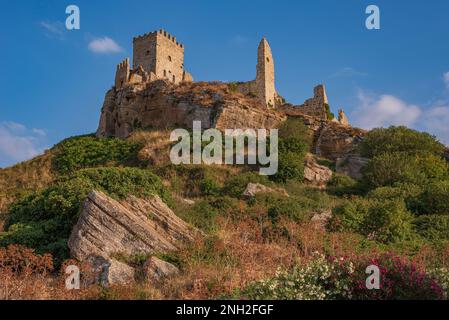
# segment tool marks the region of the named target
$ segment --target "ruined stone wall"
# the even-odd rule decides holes
[[[265,38],[263,38],[259,45],[258,50],[258,61],[256,69],[256,74],[255,87],[257,96],[261,99],[263,103],[269,107],[274,108],[275,104],[276,91],[275,86],[274,62],[270,46]]]
[[[124,86],[128,83],[130,75],[130,67],[129,60],[128,58],[124,60],[124,61],[117,65],[117,67],[115,79],[115,86],[118,90]]]
[[[327,116],[326,105],[328,105],[328,100],[326,92],[324,85],[319,85],[314,88],[314,97],[307,100],[301,105],[296,106],[300,112],[305,114],[311,116],[326,120]]]

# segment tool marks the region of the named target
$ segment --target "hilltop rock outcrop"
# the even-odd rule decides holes
[[[224,129],[273,128],[286,119],[285,116],[267,108],[256,98],[232,91],[227,84],[217,82],[209,83],[202,82],[194,83],[182,83],[176,85],[164,80],[158,80],[149,83],[130,85],[118,90],[113,88],[107,92],[101,113],[100,123],[97,132],[97,137],[113,137],[126,138],[135,130],[141,128],[191,128],[194,120],[201,121],[202,129],[213,128]]]

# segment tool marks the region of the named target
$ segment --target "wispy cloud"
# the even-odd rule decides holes
[[[449,71],[443,74],[443,80],[445,84],[447,89],[449,89]]]
[[[104,37],[102,38],[98,38],[91,40],[88,46],[89,50],[95,53],[101,54],[118,53],[123,51],[123,49],[112,39],[108,37]]]
[[[238,34],[236,35],[234,35],[229,41],[230,44],[233,45],[243,45],[248,43],[248,38],[242,35]]]
[[[40,129],[29,129],[20,123],[12,122],[0,122],[0,167],[11,165],[15,163],[29,159],[37,155],[42,153],[45,147],[46,134],[44,130]]]
[[[65,24],[59,21],[42,21],[39,23],[40,27],[44,30],[44,33],[47,37],[52,38],[56,38],[61,40],[64,39],[66,30],[64,25]]]
[[[367,73],[362,72],[358,71],[353,68],[349,67],[345,67],[338,70],[334,73],[329,76],[329,78],[349,77],[360,76],[367,76]]]

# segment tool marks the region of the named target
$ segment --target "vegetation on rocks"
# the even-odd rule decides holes
[[[13,287],[20,278],[27,288],[23,293],[9,296],[14,298],[97,299],[206,299],[219,297],[254,299],[446,299],[448,294],[449,236],[449,169],[442,152],[442,146],[434,137],[402,127],[372,130],[359,146],[360,154],[370,159],[359,181],[335,172],[324,190],[303,183],[305,155],[312,149],[313,137],[301,120],[288,120],[280,129],[278,174],[271,178],[259,175],[255,166],[170,165],[160,154],[170,145],[166,132],[140,131],[128,140],[98,139],[90,135],[67,139],[48,151],[43,157],[0,171],[0,183],[4,186],[12,184],[14,171],[19,173],[14,188],[7,189],[13,205],[5,204],[4,228],[0,233],[0,278]],[[104,288],[92,286],[70,294],[61,289],[61,269],[69,263],[80,263],[68,259],[67,239],[78,218],[83,201],[94,188],[120,201],[130,195],[144,198],[157,193],[180,218],[200,229],[204,236],[182,246],[175,252],[153,254],[179,268],[181,274],[152,285],[140,281],[132,286]],[[369,291],[364,288],[366,266],[376,264],[382,271],[381,290]],[[242,196],[249,183],[257,183],[271,188],[252,196]],[[315,218],[329,212],[333,212],[320,226]],[[143,265],[149,254],[138,256],[139,265]],[[45,177],[40,185],[33,180],[40,176]],[[328,167],[335,169],[335,165],[329,160]],[[32,269],[25,272],[22,266],[28,266]]]

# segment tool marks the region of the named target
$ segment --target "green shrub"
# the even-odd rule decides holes
[[[384,200],[359,199],[350,200],[341,206],[334,209],[334,214],[329,223],[329,228],[334,231],[348,231],[360,233],[374,240],[385,243],[402,241],[413,237],[412,226],[413,215],[408,211],[404,202],[402,199]]]
[[[364,223],[368,213],[371,203],[365,199],[359,198],[354,198],[337,207],[333,211],[333,215],[329,222],[328,226],[331,231],[347,231],[359,233],[362,233]]]
[[[362,233],[375,240],[386,243],[391,242],[397,242],[403,240],[409,239],[413,236],[412,229],[412,224],[413,216],[407,209],[403,200],[397,199],[393,200],[378,201],[368,209],[368,213],[363,224]]]
[[[309,221],[311,217],[311,208],[316,207],[316,203],[309,198],[302,198],[284,197],[286,196],[270,193],[266,194],[260,193],[262,194],[257,194],[253,201],[253,205],[257,204],[267,209],[269,222],[274,225],[275,225],[279,222],[281,218],[285,218],[297,222]]]
[[[213,233],[216,229],[216,218],[219,214],[219,210],[209,203],[208,199],[202,200],[196,202],[194,206],[184,211],[184,213],[180,216],[187,222],[202,230],[207,233]]]
[[[279,162],[277,174],[271,177],[276,181],[281,182],[286,182],[290,180],[301,181],[303,180],[305,156],[310,149],[312,138],[310,131],[300,119],[289,119],[283,123],[279,129],[279,135],[278,158]]]
[[[115,168],[83,169],[69,177],[65,177],[51,187],[24,197],[13,204],[10,209],[10,213],[5,222],[5,231],[0,236],[0,245],[4,246],[13,243],[25,245],[35,249],[39,252],[51,252],[59,261],[67,257],[67,241],[73,226],[77,221],[82,202],[93,189],[103,191],[115,198],[123,198],[131,194],[141,197],[157,194],[167,202],[171,203],[170,195],[164,187],[159,178],[147,170],[128,168],[121,169]]]
[[[384,200],[388,200],[401,199],[405,201],[408,210],[416,213],[417,200],[418,196],[423,192],[423,188],[419,186],[412,184],[402,183],[394,184],[394,186],[380,187],[373,190],[368,193],[367,196],[368,199]]]
[[[230,176],[230,168],[204,165],[167,165],[167,166],[156,168],[155,171],[160,177],[171,182],[172,190],[187,197],[196,197],[213,195],[217,195],[222,189],[224,181]]]
[[[330,105],[326,103],[325,105],[327,120],[333,120],[335,117],[334,113],[331,112]]]
[[[425,215],[416,218],[413,222],[414,228],[419,235],[431,241],[449,240],[449,215]]]
[[[215,196],[219,194],[221,190],[221,189],[220,185],[212,178],[205,178],[201,180],[200,185],[200,189],[203,195],[208,196]]]
[[[395,153],[397,152],[411,154],[430,154],[439,157],[443,157],[445,146],[437,141],[435,137],[427,133],[413,130],[403,126],[397,127],[393,126],[389,128],[379,128],[371,130],[364,138],[359,147],[362,156],[370,158],[377,156],[384,153]]]
[[[338,196],[359,194],[361,192],[361,188],[358,182],[350,177],[346,175],[334,173],[332,177],[327,184],[327,191],[331,194]]]
[[[421,186],[434,181],[439,181],[448,179],[449,175],[449,166],[447,162],[440,157],[430,154],[415,155],[401,152],[395,152],[391,153],[382,153],[371,159],[363,171],[363,178],[365,183],[372,188],[387,186],[392,186],[398,183],[414,184]]]
[[[79,169],[84,168],[111,165],[137,163],[137,153],[141,147],[141,143],[131,142],[115,138],[101,139],[96,138],[92,135],[86,135],[67,139],[58,144],[55,149],[55,157],[53,160],[53,166],[60,174],[67,174]]]
[[[368,198],[381,200],[384,199],[390,199],[390,200],[398,198],[406,199],[412,199],[416,197],[422,193],[422,187],[412,184],[408,184],[396,184],[390,187],[380,187],[370,191],[367,195]]]
[[[416,199],[413,203],[413,208],[417,213],[422,214],[430,214],[449,215],[449,181],[441,181],[432,183],[426,186],[424,190]]]

